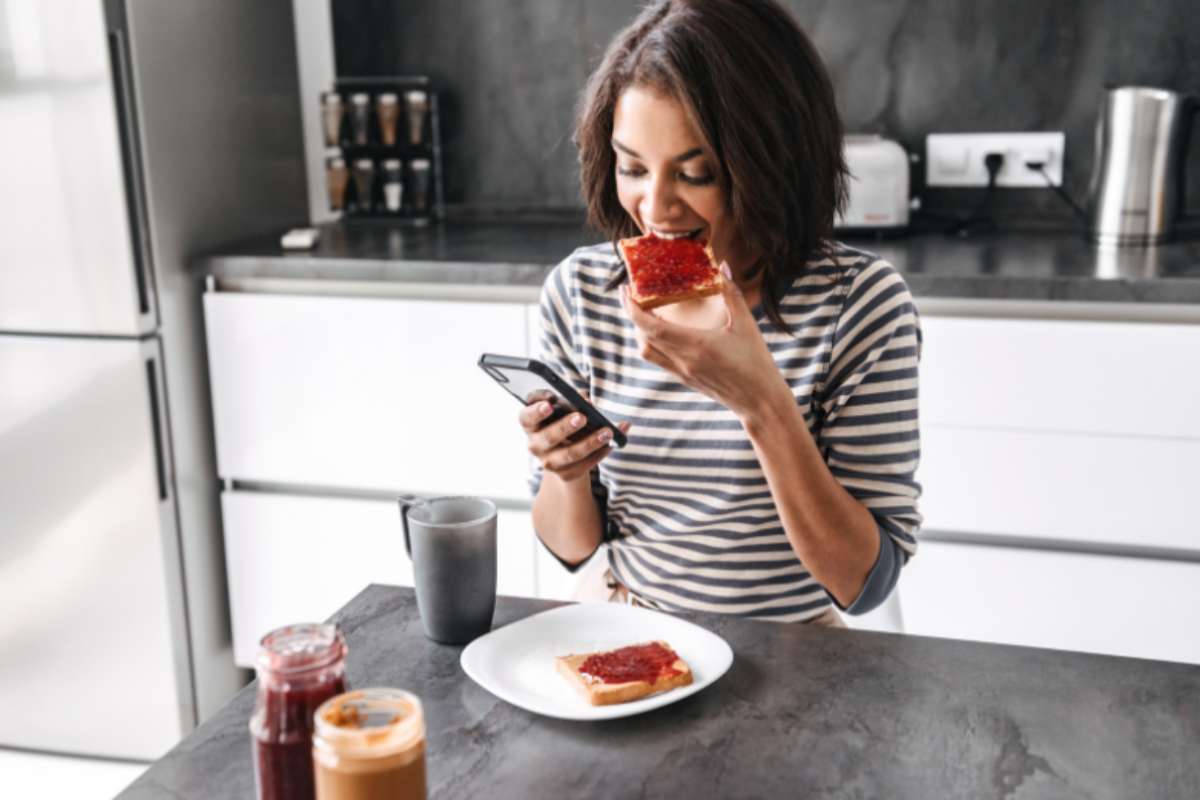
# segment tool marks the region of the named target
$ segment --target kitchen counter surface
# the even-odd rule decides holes
[[[890,239],[845,239],[848,244],[878,253],[902,270],[918,302],[936,300],[1032,301],[1066,304],[1137,304],[1200,306],[1200,237],[1149,248],[1098,248],[1079,235],[1066,233],[1006,232],[958,238],[928,232]],[[195,269],[229,287],[257,281],[259,286],[287,291],[287,282],[398,283],[452,286],[522,287],[532,299],[551,268],[577,247],[601,240],[576,222],[453,222],[418,229],[369,220],[321,225],[321,240],[311,252],[284,252],[275,237],[249,242],[200,259]]]
[[[540,717],[499,700],[467,678],[457,663],[462,648],[435,644],[422,635],[412,590],[370,585],[336,615],[349,641],[348,680],[352,686],[393,685],[414,691],[425,704],[430,792],[433,798],[760,797],[1190,798],[1200,796],[1200,670],[1198,666],[958,641],[700,616],[692,619],[725,637],[736,655],[731,671],[703,692],[645,715],[585,724]],[[254,699],[252,685],[150,768],[120,798],[242,798],[254,796],[251,748],[247,725]],[[546,601],[501,597],[496,614],[497,627],[557,604]]]

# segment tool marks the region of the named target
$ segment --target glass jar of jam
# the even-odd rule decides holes
[[[377,797],[394,800],[425,800],[427,794],[425,752],[425,727],[422,705],[417,697],[402,690],[390,688],[368,688],[343,694],[326,701],[316,712],[312,750],[318,800],[372,800]]]
[[[311,737],[315,710],[325,701],[345,691],[344,660],[347,649],[344,638],[336,626],[331,624],[299,624],[276,629],[262,638],[256,660],[258,684],[255,708],[250,721],[250,729],[254,744],[254,759],[258,800],[312,800],[314,789]]]

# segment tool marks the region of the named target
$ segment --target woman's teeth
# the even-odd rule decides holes
[[[674,240],[674,239],[693,238],[699,234],[702,229],[691,230],[693,231],[678,232],[652,231],[654,235],[660,238]]]

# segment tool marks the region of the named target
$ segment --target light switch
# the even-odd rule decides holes
[[[940,173],[950,175],[965,175],[967,171],[967,151],[964,149],[958,150],[947,148],[938,153],[938,169]]]

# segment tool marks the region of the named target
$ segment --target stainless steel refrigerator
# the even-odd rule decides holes
[[[188,271],[194,255],[305,220],[307,210],[292,0],[0,0],[0,746],[146,760],[156,757],[231,695],[245,679],[232,660],[198,278]]]

